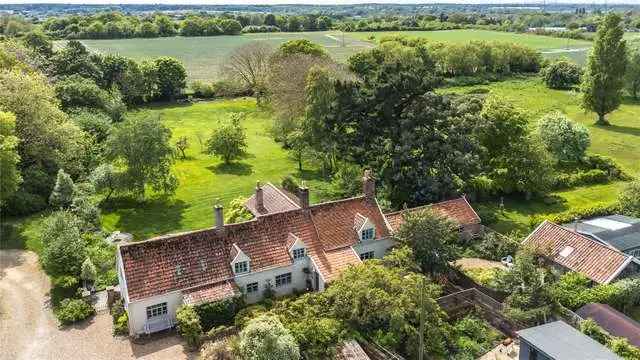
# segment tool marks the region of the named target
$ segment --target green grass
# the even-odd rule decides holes
[[[0,249],[24,249],[33,251],[37,253],[41,251],[43,246],[38,236],[42,222],[47,213],[35,214],[27,217],[19,218],[2,218],[0,229]]]
[[[312,190],[312,201],[317,198],[318,189],[322,188],[322,182],[316,171],[306,171],[301,174],[297,172],[297,163],[289,157],[287,151],[274,141],[268,132],[272,121],[270,113],[256,108],[255,100],[251,98],[202,102],[187,106],[154,107],[131,115],[136,116],[160,116],[162,120],[172,131],[173,140],[184,135],[188,138],[190,146],[186,153],[187,159],[178,159],[173,167],[180,184],[174,196],[167,199],[159,195],[150,197],[143,203],[130,200],[118,200],[111,203],[103,209],[103,226],[107,231],[118,230],[134,233],[137,240],[160,234],[214,226],[213,205],[219,202],[225,205],[238,196],[247,197],[251,195],[257,181],[279,183],[284,175],[291,174],[305,181]],[[247,116],[242,125],[245,129],[249,146],[247,158],[225,166],[221,160],[201,153],[201,147],[198,140],[198,134],[202,135],[204,141],[221,120],[226,120],[232,112],[245,112]]]
[[[345,46],[341,46],[342,40],[341,33],[333,31],[320,32],[281,33],[253,34],[205,37],[177,37],[146,39],[81,40],[83,44],[93,51],[104,53],[115,53],[138,60],[142,60],[162,56],[170,56],[181,60],[185,65],[190,80],[213,80],[219,77],[219,66],[227,55],[237,47],[255,41],[265,42],[275,47],[286,41],[294,39],[307,39],[323,46],[336,61],[343,61],[351,55],[359,51],[374,46],[370,43],[351,38],[345,37]],[[56,45],[60,46],[61,41]]]

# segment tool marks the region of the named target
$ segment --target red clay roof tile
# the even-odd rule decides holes
[[[545,221],[537,228],[523,241],[523,245],[529,246],[542,253],[545,257],[570,270],[581,273],[597,283],[607,283],[613,280],[629,262],[631,257],[619,251],[606,246],[594,240],[548,221]]]
[[[462,226],[464,225],[479,224],[481,220],[475,211],[464,197],[459,198],[423,206],[385,214],[386,218],[394,232],[397,231],[404,222],[404,215],[409,212],[410,213],[418,212],[427,209],[431,209],[442,216],[446,217],[456,222]]]
[[[242,293],[234,282],[230,281],[222,281],[216,283],[200,286],[183,291],[183,299],[185,304],[190,305],[195,305],[217,301],[228,298],[238,296]]]
[[[256,197],[255,192],[245,203],[245,207],[255,216],[260,216],[280,212],[288,211],[300,208],[298,198],[294,195],[270,183],[267,183],[261,186],[263,195],[263,207],[259,209],[256,204]]]

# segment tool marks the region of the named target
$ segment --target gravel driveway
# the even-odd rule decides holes
[[[177,336],[167,335],[142,345],[134,344],[126,338],[112,336],[111,317],[107,314],[100,314],[89,320],[74,326],[59,328],[48,304],[49,279],[39,268],[36,255],[31,252],[16,250],[0,250],[0,360],[67,359],[168,359],[172,360],[189,359],[195,357],[184,349],[181,341]]]

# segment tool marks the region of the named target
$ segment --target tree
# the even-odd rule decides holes
[[[540,139],[548,151],[555,155],[558,160],[569,162],[577,162],[583,158],[590,143],[589,131],[583,125],[573,122],[564,115],[559,112],[553,112],[544,116],[539,120],[537,130]]]
[[[149,90],[146,85],[147,80],[142,68],[137,62],[119,55],[113,54],[109,54],[104,56],[100,66],[103,73],[103,78],[104,88],[110,89],[114,86],[119,90],[125,103],[130,104],[138,104],[146,101],[153,96],[153,87]]]
[[[233,50],[229,56],[225,59],[221,69],[224,74],[230,76],[232,79],[240,82],[254,93],[257,101],[260,106],[265,95],[265,84],[269,69],[269,59],[273,53],[273,49],[263,42],[256,41],[241,46]]]
[[[251,320],[244,329],[240,332],[239,352],[244,359],[251,360],[295,360],[300,359],[300,353],[298,345],[293,337],[290,333],[275,316],[265,314]]]
[[[109,96],[107,92],[99,87],[93,80],[76,75],[72,75],[59,81],[55,85],[56,94],[64,110],[67,110],[71,108],[86,107],[97,109],[104,109],[108,100]]]
[[[206,142],[206,153],[217,156],[223,159],[224,163],[227,164],[234,160],[242,158],[246,153],[247,144],[246,141],[246,136],[240,122],[244,119],[245,115],[240,113],[236,113],[231,116],[230,121],[217,127]]]
[[[189,146],[188,138],[185,136],[181,136],[183,137],[178,138],[175,145],[177,150],[181,153],[183,159],[186,159],[186,155],[185,152],[186,150]]]
[[[618,203],[620,204],[621,212],[629,216],[636,217],[640,218],[640,181],[634,181],[627,184],[622,190],[618,196]]]
[[[547,86],[548,87],[554,89],[570,89],[579,84],[580,82],[582,71],[578,65],[567,60],[558,60],[548,65],[543,71],[543,78]]]
[[[229,205],[227,209],[225,209],[225,223],[236,223],[244,221],[249,220],[254,216],[250,211],[248,211],[244,205],[247,199],[243,197],[239,197],[230,201]]]
[[[157,81],[157,86],[160,97],[164,99],[173,100],[176,96],[180,95],[186,86],[186,70],[181,62],[171,57],[161,57],[154,60],[154,66],[156,71]]]
[[[74,193],[75,189],[74,183],[70,176],[62,169],[59,169],[55,185],[51,194],[49,198],[49,202],[53,207],[60,208],[66,208],[70,206],[73,200]]]
[[[290,40],[283,43],[279,46],[278,51],[279,55],[286,56],[294,55],[296,54],[309,55],[317,57],[324,57],[328,56],[327,52],[319,45],[305,39],[299,39],[295,40]]]
[[[49,216],[44,223],[41,235],[43,245],[43,249],[40,260],[46,273],[52,276],[59,276],[66,275],[79,276],[81,271],[82,262],[86,259],[86,251],[85,244],[80,235],[75,217],[65,212],[58,212]]]
[[[53,45],[51,40],[49,36],[40,31],[31,31],[24,36],[22,40],[27,47],[32,49],[38,54],[46,58],[47,58],[53,55]]]
[[[94,80],[97,84],[102,80],[102,74],[99,67],[95,62],[100,58],[99,55],[92,55],[83,44],[76,40],[72,40],[67,42],[64,48],[57,51],[51,59],[52,69],[53,75],[60,77],[75,75]]]
[[[456,224],[445,218],[438,215],[429,209],[416,213],[406,213],[404,216],[404,223],[397,232],[396,236],[398,243],[409,246],[413,251],[415,257],[423,272],[427,273],[433,276],[445,273],[448,270],[450,262],[456,259],[460,251],[458,244],[460,240]]]
[[[15,117],[12,113],[0,111],[0,207],[2,207],[6,199],[11,197],[17,190],[22,180],[18,166],[20,159],[17,148],[19,140],[15,135]]]
[[[630,55],[627,70],[625,77],[625,81],[627,90],[632,97],[637,100],[640,92],[640,50],[637,49]]]
[[[156,191],[162,191],[166,194],[172,194],[176,189],[178,184],[176,178],[171,172],[171,166],[173,162],[173,148],[170,143],[171,132],[157,117],[133,117],[115,127],[105,144],[105,158],[118,168],[122,168],[119,187],[144,198],[145,188],[148,184]]]
[[[95,266],[89,257],[87,257],[83,263],[82,262],[81,269],[80,278],[85,282],[85,286],[86,288],[87,284],[95,282],[97,275],[97,271]]]
[[[111,164],[101,164],[90,174],[89,179],[90,182],[93,186],[96,192],[102,192],[107,191],[107,194],[103,201],[106,201],[110,198],[113,193],[121,188],[121,184],[122,174]]]
[[[303,170],[303,162],[305,155],[309,148],[308,143],[306,140],[302,131],[297,130],[292,132],[287,135],[286,142],[292,152],[293,157],[298,164],[298,169],[301,173]]]
[[[592,52],[589,56],[586,69],[581,87],[583,93],[582,105],[585,109],[595,112],[598,116],[597,125],[610,125],[604,116],[619,107],[624,83],[624,76],[627,64],[626,43],[623,39],[624,31],[621,24],[621,17],[615,13],[609,13],[604,18],[598,28]]]

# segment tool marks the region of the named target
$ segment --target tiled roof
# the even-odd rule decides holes
[[[267,183],[261,186],[263,197],[263,207],[258,210],[256,203],[256,197],[255,193],[245,202],[245,206],[250,212],[256,216],[261,216],[263,215],[292,210],[300,208],[299,199],[294,195],[285,190],[278,187],[270,183]]]
[[[584,319],[591,318],[599,325],[610,334],[614,336],[627,338],[632,345],[640,347],[640,323],[634,320],[606,304],[592,303],[585,305],[575,312]]]
[[[437,213],[454,221],[461,225],[479,224],[481,220],[475,211],[464,197],[454,199],[428,205],[399,211],[385,214],[386,218],[394,232],[397,231],[404,222],[404,215],[407,213],[414,213],[422,211],[426,209],[430,209]]]
[[[360,261],[350,246],[359,241],[353,227],[353,219],[357,213],[365,214],[376,226],[376,240],[389,235],[383,216],[375,202],[362,197],[314,205],[307,209],[298,209],[261,216],[246,222],[226,225],[222,230],[208,229],[161,237],[141,242],[121,245],[119,249],[122,258],[129,299],[135,300],[168,292],[200,286],[233,278],[230,263],[234,243],[251,259],[251,272],[290,265],[292,261],[287,245],[291,242],[290,234],[294,234],[304,242],[308,250],[308,254],[317,265],[325,281],[330,281],[346,266]]]
[[[196,305],[204,303],[212,302],[240,295],[241,294],[236,284],[232,281],[223,281],[215,283],[200,286],[183,291],[183,297],[184,303],[188,305]]]
[[[609,283],[629,264],[631,257],[589,238],[546,220],[523,241],[523,245],[527,245],[540,252],[549,259],[573,271],[581,273],[597,283]]]
[[[336,355],[336,360],[370,360],[370,358],[365,352],[358,342],[355,340],[346,341],[340,346]]]

